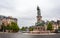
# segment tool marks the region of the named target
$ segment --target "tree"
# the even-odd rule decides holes
[[[1,26],[2,27],[2,31],[5,32],[6,28],[6,27],[3,22]]]
[[[19,31],[19,27],[18,27],[17,23],[13,22],[10,22],[12,23],[5,26],[3,22],[1,26],[2,27],[2,31],[5,32],[6,30],[11,31],[9,30],[13,30],[13,32],[18,32]]]
[[[50,21],[47,26],[47,30],[51,30],[49,31],[53,30],[52,23]]]
[[[12,30],[10,25],[9,23],[6,27],[6,31],[7,29],[9,33],[11,29]]]
[[[22,31],[26,31],[26,27],[22,27],[21,29]]]
[[[11,28],[13,31],[14,32],[18,32],[19,31],[19,27],[18,27],[17,23],[13,22],[11,22]]]
[[[59,32],[60,31],[60,27],[58,27]]]
[[[33,27],[29,27],[29,31],[33,31],[34,28]]]

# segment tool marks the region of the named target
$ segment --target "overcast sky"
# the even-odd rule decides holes
[[[35,24],[36,20],[37,12],[36,7],[37,9],[37,4],[39,6],[41,10],[41,14],[43,18],[41,19],[46,20],[58,20],[60,17],[60,0],[0,0],[0,15],[11,16],[18,18],[18,23],[19,27],[26,26],[31,26]]]

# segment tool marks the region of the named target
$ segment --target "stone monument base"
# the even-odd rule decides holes
[[[50,31],[30,31],[30,33],[35,34],[40,34],[43,33],[41,34],[46,33],[50,33]]]

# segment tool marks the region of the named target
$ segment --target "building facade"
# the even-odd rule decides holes
[[[10,16],[8,17],[0,15],[0,31],[3,31],[3,27],[2,26],[2,25],[7,26],[11,24],[11,22],[13,22],[17,23],[17,18],[14,18]],[[4,30],[5,33],[7,31],[5,30]]]

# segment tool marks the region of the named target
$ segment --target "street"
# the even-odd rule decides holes
[[[60,38],[60,33],[54,34],[56,35],[27,35],[20,33],[0,33],[0,38]]]

